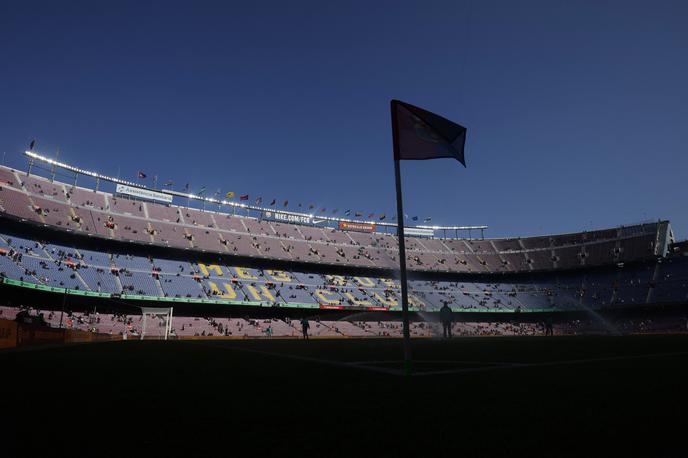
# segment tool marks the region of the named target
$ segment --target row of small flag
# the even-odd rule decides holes
[[[347,209],[341,213],[345,216],[351,216],[359,218],[366,216],[363,212]],[[369,213],[367,216],[368,220],[376,218],[383,222],[388,217],[383,213],[378,216],[376,213]],[[306,207],[309,211],[315,210],[322,214],[327,213],[327,209],[323,207],[317,210],[315,204],[311,204]],[[231,191],[225,192],[225,198],[230,200],[235,198],[236,194]],[[248,193],[239,196],[239,201],[249,201],[250,197]],[[202,196],[206,193],[207,187],[203,186],[195,195]],[[142,171],[138,171],[138,179],[147,179],[147,174]],[[264,202],[262,197],[255,198],[255,205],[260,205]],[[274,207],[278,205],[277,199],[272,199],[268,206]],[[404,219],[410,219],[413,221],[419,221],[420,219],[417,215],[409,218],[407,214]],[[174,186],[173,180],[168,180],[163,186]],[[421,220],[425,223],[431,222],[432,217],[426,217]],[[335,208],[330,212],[334,215],[339,213],[339,209]],[[184,188],[184,193],[189,191],[190,185],[187,183]],[[222,194],[219,189],[215,194],[216,200]],[[289,204],[289,200],[285,200],[282,205],[286,208]],[[302,210],[305,206],[299,202],[298,208]],[[390,219],[396,220],[396,216]]]

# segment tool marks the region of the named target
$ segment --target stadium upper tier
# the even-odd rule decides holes
[[[119,297],[125,300],[163,301],[231,305],[377,311],[400,310],[400,286],[398,280],[382,277],[348,276],[242,267],[234,265],[212,265],[199,262],[148,257],[112,252],[87,250],[79,247],[37,241],[0,233],[0,280],[8,284],[51,291],[98,297]],[[500,276],[491,281],[409,280],[409,302],[412,311],[436,311],[446,303],[454,310],[464,312],[570,311],[656,304],[684,304],[688,296],[688,256],[674,256],[621,268],[614,267],[564,272],[535,273],[510,277]]]
[[[264,214],[259,218],[130,199],[120,195],[74,186],[0,166],[0,214],[49,226],[59,229],[103,238],[219,253],[244,257],[369,268],[396,269],[398,265],[398,249],[396,236],[384,233],[348,231],[314,225],[278,222]],[[570,234],[502,239],[467,239],[406,237],[407,265],[410,270],[467,273],[501,273],[561,270],[648,260],[665,255],[671,232],[667,221]]]

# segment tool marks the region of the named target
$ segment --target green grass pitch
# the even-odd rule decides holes
[[[2,386],[0,400],[6,456],[90,456],[94,457],[153,456],[516,456],[686,456],[685,427],[687,415],[688,336],[639,336],[635,337],[461,338],[450,341],[422,340],[413,341],[414,376],[403,376],[400,340],[139,341],[113,342],[0,352]]]

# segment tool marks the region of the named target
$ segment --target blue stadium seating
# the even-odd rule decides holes
[[[114,254],[59,245],[41,244],[36,241],[0,234],[0,248],[5,252],[0,258],[0,273],[9,278],[63,288],[145,296],[259,302],[278,304],[303,304],[319,307],[380,308],[399,308],[399,281],[385,278],[326,275],[313,273],[212,265],[168,259]],[[438,310],[446,301],[453,309],[476,311],[578,310],[582,308],[598,309],[607,307],[645,304],[647,300],[658,302],[675,302],[688,300],[688,256],[664,258],[660,263],[643,264],[633,267],[559,275],[534,275],[527,279],[486,283],[482,282],[413,280],[409,282],[410,304],[420,310]],[[21,260],[15,254],[21,252]]]

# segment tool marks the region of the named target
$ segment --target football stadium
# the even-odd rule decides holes
[[[392,2],[276,2],[152,1],[52,2],[33,0],[3,4],[0,14],[0,370],[0,457],[242,456],[397,457],[684,457],[688,375],[688,216],[686,209],[688,62],[686,56],[688,6],[673,2],[414,1]]]
[[[28,150],[26,171],[0,167],[3,231],[0,235],[4,306],[1,314],[12,321],[21,311],[52,326],[123,339],[266,338],[302,338],[301,320],[314,321],[309,333],[313,338],[400,337],[400,284],[395,268],[399,251],[397,237],[384,222],[322,216],[156,189],[63,164]],[[446,304],[457,317],[450,330],[457,335],[518,335],[657,332],[684,331],[683,308],[688,297],[688,252],[685,244],[676,243],[668,220],[586,232],[506,239],[483,238],[486,227],[443,227],[422,225],[406,228],[406,260],[409,272],[409,306],[414,337],[440,337],[443,333],[438,313]],[[37,174],[57,170],[74,175],[70,184]],[[476,238],[462,237],[469,229],[478,233]],[[93,187],[83,187],[87,180],[96,181]]]
[[[201,374],[212,364],[211,378],[219,390],[229,377],[234,391],[218,395],[204,394],[176,413],[213,419],[213,409],[196,403],[222,402],[252,416],[272,407],[279,391],[296,410],[307,396],[307,409],[316,409],[310,396],[335,396],[322,408],[340,420],[326,419],[327,429],[337,431],[339,421],[359,421],[359,411],[385,401],[381,434],[387,434],[386,451],[394,450],[395,417],[403,414],[403,405],[389,398],[423,390],[422,399],[437,386],[452,400],[451,387],[456,383],[475,394],[483,383],[512,384],[512,388],[498,388],[501,396],[520,396],[523,381],[547,385],[536,395],[560,403],[558,389],[576,389],[597,380],[570,397],[569,402],[587,402],[603,390],[619,390],[613,397],[634,395],[614,385],[625,372],[646,387],[673,382],[652,377],[651,370],[669,370],[686,358],[686,304],[688,297],[688,245],[675,241],[669,220],[575,233],[493,239],[484,237],[486,227],[445,227],[422,225],[406,228],[410,333],[414,355],[412,371],[406,371],[401,354],[402,325],[397,236],[384,221],[333,217],[227,200],[149,187],[89,171],[26,150],[26,169],[0,168],[0,277],[2,284],[3,347],[16,348],[0,357],[20,365],[22,390],[41,390],[39,381],[53,370],[60,378],[49,383],[58,394],[79,397],[84,384],[96,383],[80,408],[101,409],[100,390],[124,391],[108,409],[131,409],[116,403],[176,396],[176,388],[157,371],[167,371],[172,360]],[[529,444],[511,436],[503,445],[486,446],[491,426],[463,445],[473,453],[525,452]],[[350,429],[364,445],[374,451],[380,445],[371,433],[381,426],[364,422]],[[294,436],[315,428],[309,415],[276,429]],[[466,400],[464,392],[457,401],[480,417],[493,400]],[[164,435],[166,443],[191,454],[210,449]],[[337,434],[313,437],[308,453],[333,445]],[[539,399],[532,421],[542,429],[550,406]],[[462,448],[442,442],[424,445],[433,455]],[[289,445],[269,442],[267,452],[257,444],[256,453],[288,453]],[[246,440],[263,443],[262,433],[247,433],[245,424],[237,426]],[[194,377],[184,390],[204,391],[205,379]],[[496,425],[501,434],[523,434],[517,425]],[[237,390],[259,396],[253,403],[235,398]],[[150,454],[163,438],[139,443]],[[451,317],[448,336],[441,308],[449,306]],[[450,412],[438,414],[441,424],[456,424]],[[620,409],[608,414],[606,421],[622,422]],[[426,399],[406,408],[420,410],[433,402]],[[555,450],[565,437],[548,436]],[[272,380],[292,386],[275,392]],[[166,412],[146,411],[148,415],[169,418]],[[525,404],[508,415],[524,415]],[[104,379],[90,380],[92,369]],[[435,420],[415,431],[436,427]],[[353,454],[347,447],[333,453]],[[394,387],[381,393],[379,386]]]

